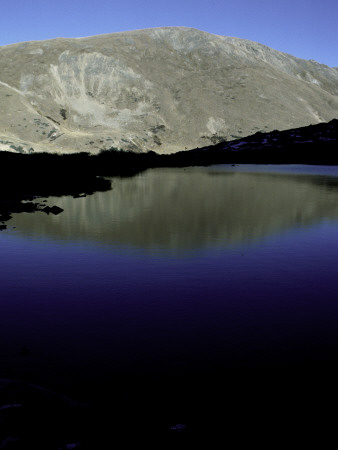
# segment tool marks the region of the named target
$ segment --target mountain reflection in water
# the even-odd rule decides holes
[[[129,178],[113,178],[112,190],[77,199],[71,197],[53,198],[48,199],[48,204],[58,205],[65,211],[57,216],[48,216],[42,213],[16,215],[10,225],[16,225],[18,233],[67,241],[82,240],[93,241],[97,244],[136,247],[143,250],[175,253],[215,246],[226,246],[247,243],[296,227],[310,225],[325,219],[338,219],[338,186],[335,177],[313,173],[299,174],[290,172],[280,173],[245,171],[227,165],[209,168],[167,169],[154,169]]]
[[[89,394],[96,398],[98,386],[114,398],[113,377],[171,377],[220,376],[222,387],[229,370],[233,368],[337,368],[338,340],[337,264],[338,256],[338,167],[301,167],[215,166],[184,169],[153,169],[131,178],[113,178],[113,190],[77,199],[69,197],[47,199],[47,204],[61,206],[65,211],[55,216],[37,212],[14,215],[1,235],[0,306],[0,377],[19,377],[28,371],[43,384],[87,398]],[[19,358],[20,348],[28,348],[32,355]]]

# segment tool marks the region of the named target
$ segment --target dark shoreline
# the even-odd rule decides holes
[[[287,444],[291,441],[303,444],[314,440],[324,444],[330,423],[334,429],[332,416],[327,422],[324,405],[325,395],[312,384],[314,376],[321,387],[326,367],[321,368],[323,375],[319,375],[313,365],[303,368],[248,370],[229,370],[223,373],[204,376],[197,374],[191,377],[161,377],[112,379],[111,384],[105,392],[101,386],[89,387],[97,391],[97,399],[83,402],[53,390],[25,381],[0,378],[0,445],[2,449],[19,450],[25,449],[58,450],[74,449],[99,450],[114,448],[136,448],[143,444],[149,449],[181,449],[194,448],[200,443],[206,448],[216,449],[221,446],[239,448],[245,448],[257,442],[261,448],[271,448],[271,443]],[[309,424],[314,425],[314,432],[308,433]]]
[[[337,144],[338,128],[338,119],[329,122],[280,132],[260,133],[230,142],[223,142],[211,146],[164,155],[153,152],[139,153],[118,151],[114,149],[103,151],[97,155],[91,155],[87,153],[65,154],[54,154],[42,153],[24,154],[0,151],[0,230],[6,228],[5,222],[10,219],[12,213],[42,211],[56,214],[62,211],[47,207],[33,200],[43,197],[67,195],[78,196],[89,195],[97,191],[103,191],[111,189],[111,182],[103,177],[132,176],[149,168],[168,167],[208,166],[218,164],[300,164],[323,165],[338,165],[338,148]]]

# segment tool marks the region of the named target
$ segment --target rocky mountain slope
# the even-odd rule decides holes
[[[0,149],[26,153],[43,151],[52,152],[86,152],[95,153],[112,147],[139,152],[154,151],[158,153],[170,153],[238,139],[255,133],[289,129],[329,121],[338,116],[338,70],[312,61],[306,61],[253,42],[236,38],[212,35],[195,29],[176,27],[168,27],[110,34],[78,39],[59,39],[21,43],[0,47]]]

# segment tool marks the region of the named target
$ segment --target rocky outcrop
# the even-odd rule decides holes
[[[2,112],[0,118],[0,149],[28,153],[40,151],[57,152],[74,152],[83,151],[96,153],[103,149],[115,148],[140,152],[152,150],[158,153],[170,153],[236,139],[261,131],[283,130],[331,120],[336,117],[338,108],[338,70],[315,62],[303,60],[256,43],[236,38],[212,35],[195,29],[176,27],[168,27],[110,34],[78,39],[59,39],[21,43],[0,47],[0,100]]]

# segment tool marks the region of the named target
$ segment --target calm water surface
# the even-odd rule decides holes
[[[0,290],[0,376],[20,376],[27,373],[45,382],[57,381],[70,385],[77,380],[97,382],[115,376],[220,374],[231,368],[298,367],[314,364],[326,366],[335,365],[338,360],[338,167],[286,166],[214,166],[203,168],[149,170],[131,178],[114,178],[111,191],[76,199],[71,197],[49,198],[48,204],[61,206],[65,212],[56,216],[40,213],[15,215],[0,236],[1,253]]]

